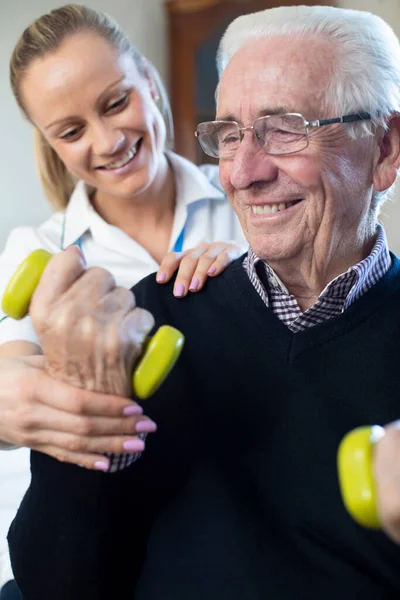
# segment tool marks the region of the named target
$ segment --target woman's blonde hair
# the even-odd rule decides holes
[[[43,15],[26,28],[14,49],[10,62],[10,80],[13,93],[19,106],[25,115],[29,119],[21,94],[21,82],[33,61],[57,50],[63,42],[72,35],[86,31],[94,32],[123,54],[129,54],[133,59],[140,73],[150,77],[157,89],[160,108],[166,125],[168,145],[173,146],[173,128],[171,110],[165,88],[156,69],[137,49],[129,40],[112,18],[105,14],[82,5],[68,4]],[[53,206],[58,209],[65,208],[75,185],[75,181],[57,154],[38,129],[35,129],[35,155],[40,178],[46,194]]]

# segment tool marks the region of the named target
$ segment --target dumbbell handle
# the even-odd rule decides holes
[[[184,336],[180,331],[168,325],[164,325],[158,329],[154,336],[147,340],[143,353],[133,372],[132,381],[134,395],[143,400],[151,396],[163,382],[172,369],[179,356],[184,344]],[[40,280],[42,273],[53,254],[41,249],[32,252],[19,266],[10,280],[3,295],[2,302],[2,310],[9,317],[19,320],[28,315],[31,298]]]
[[[342,440],[339,446],[337,460],[338,474],[340,489],[345,507],[356,522],[365,527],[379,530],[381,526],[377,508],[376,490],[373,472],[373,457],[374,445],[384,434],[383,428],[377,425],[360,427],[349,432]]]

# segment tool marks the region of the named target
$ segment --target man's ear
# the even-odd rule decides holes
[[[154,102],[158,102],[158,101],[160,97],[159,93],[158,88],[149,70],[146,70],[145,75],[150,91],[151,96]]]
[[[141,68],[143,76],[147,82],[150,92],[152,99],[156,102],[158,101],[160,96],[158,88],[154,79],[152,75],[152,71],[149,64],[148,60],[143,56],[140,57]]]
[[[378,157],[373,176],[373,183],[375,190],[380,192],[388,189],[395,181],[397,176],[397,172],[400,167],[400,116],[395,116],[389,120],[387,131],[382,131],[378,140]]]

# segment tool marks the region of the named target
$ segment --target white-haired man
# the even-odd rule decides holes
[[[400,453],[399,433],[393,426],[378,444],[374,463],[381,519],[387,533],[364,530],[351,520],[340,499],[335,466],[337,446],[347,431],[363,423],[390,423],[399,416],[400,262],[388,250],[384,231],[377,221],[380,204],[394,184],[400,162],[400,48],[397,38],[384,22],[369,14],[324,7],[277,8],[237,19],[225,32],[218,55],[219,77],[216,121],[199,124],[196,133],[205,152],[220,159],[220,179],[237,213],[251,249],[205,291],[179,302],[149,278],[134,288],[137,304],[151,312],[157,325],[170,322],[186,334],[186,347],[176,368],[143,409],[159,425],[138,462],[114,475],[90,472],[37,453],[32,454],[32,484],[11,529],[9,539],[16,578],[26,600],[101,600],[111,598],[149,600],[370,599],[394,599],[400,596],[400,470],[394,467]],[[73,250],[52,259],[30,311],[52,369],[67,380],[74,359],[60,352],[60,338],[85,361],[87,355],[101,356],[105,318],[100,272],[86,272]],[[105,376],[94,359],[72,373],[85,384],[106,392],[124,388],[114,377],[127,377],[129,346],[123,331],[116,346],[126,370]],[[53,327],[55,311],[72,300],[68,293],[49,294],[49,280],[74,282],[74,301],[86,300],[73,327]],[[118,291],[107,288],[107,306]],[[91,336],[81,336],[91,317]]]

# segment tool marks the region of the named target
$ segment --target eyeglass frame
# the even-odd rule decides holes
[[[243,139],[245,131],[252,130],[256,140],[265,153],[275,156],[285,156],[299,152],[307,148],[309,144],[309,128],[316,128],[327,125],[339,123],[346,123],[363,121],[372,119],[370,114],[365,112],[361,112],[328,119],[320,119],[311,121],[307,121],[301,113],[280,113],[261,116],[254,120],[252,125],[244,127],[241,127],[237,121],[223,120],[208,121],[199,123],[194,134],[198,141],[200,146],[205,154],[214,158],[233,158],[238,150],[230,157],[220,157],[208,154],[204,149],[199,140],[198,127],[201,125],[208,123],[228,123],[237,125],[239,132],[240,139],[239,144],[240,145]],[[304,123],[307,143],[303,148],[286,153],[273,153],[269,152],[261,145],[261,141],[254,130],[254,124],[258,121],[272,117],[283,117],[285,116],[297,116],[302,118]]]

